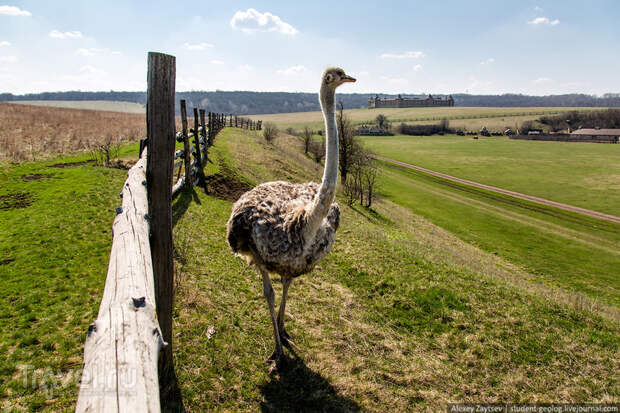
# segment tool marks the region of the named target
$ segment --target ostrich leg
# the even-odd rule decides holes
[[[275,361],[277,367],[281,357],[283,353],[282,348],[274,306],[275,294],[269,278],[268,272],[263,268],[259,266],[260,271],[262,275],[263,283],[263,292],[268,304],[271,318],[274,330],[275,344],[275,349],[273,353],[267,360],[266,362]]]
[[[286,303],[286,299],[289,287],[292,282],[293,278],[287,277],[282,277],[282,284],[283,286],[282,297],[279,310],[277,319],[279,332],[281,340],[285,345],[289,341],[290,335],[286,331],[284,325],[285,311]]]

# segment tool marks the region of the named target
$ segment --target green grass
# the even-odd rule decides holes
[[[620,326],[607,312],[576,306],[572,290],[558,282],[545,282],[539,275],[465,241],[402,206],[386,200],[377,201],[375,211],[342,205],[342,220],[333,251],[313,273],[297,278],[291,288],[286,324],[297,347],[286,350],[287,362],[278,374],[270,375],[263,361],[273,348],[272,332],[258,274],[230,252],[225,240],[225,225],[232,203],[205,194],[197,188],[182,192],[173,205],[176,286],[173,350],[183,400],[187,411],[439,411],[450,401],[618,402],[620,395],[617,372],[620,341]],[[53,163],[85,161],[85,156],[46,162],[15,164],[3,163],[0,168],[0,196],[19,193],[12,205],[31,199],[32,205],[18,209],[0,209],[0,279],[4,290],[0,300],[0,408],[9,411],[72,411],[78,386],[72,375],[80,369],[85,331],[96,315],[103,288],[112,238],[111,226],[126,171],[82,165],[61,169],[51,167]],[[252,132],[225,128],[211,150],[208,172],[226,175],[231,182],[256,183],[274,179],[301,181],[320,178],[323,169],[299,152],[299,141],[285,136],[273,146]],[[35,379],[24,387],[19,365],[33,366]],[[23,175],[56,174],[49,178],[25,181]],[[598,283],[614,289],[614,280],[592,277]],[[410,182],[400,171],[392,171],[392,179]],[[123,156],[135,155],[137,147],[124,147]],[[44,383],[57,384],[49,392]]]
[[[530,273],[535,281],[542,284],[553,284],[577,294],[582,294],[616,308],[620,307],[620,280],[618,276],[618,265],[620,261],[620,225],[561,211],[551,207],[546,207],[462,185],[447,182],[423,173],[386,166],[381,170],[381,194],[453,233],[463,240],[516,264]]]
[[[373,123],[378,114],[384,114],[395,127],[397,123],[437,123],[444,118],[449,119],[452,127],[465,128],[469,130],[479,130],[484,124],[491,130],[503,131],[506,127],[514,128],[516,122],[520,125],[523,121],[536,119],[543,115],[554,115],[575,110],[592,110],[601,108],[535,107],[509,108],[477,107],[464,107],[457,106],[451,107],[401,108],[359,109],[344,110],[354,124]],[[323,118],[320,111],[314,112],[299,112],[291,113],[251,115],[252,119],[275,123],[282,130],[290,127],[301,131],[305,125],[317,130],[323,129]]]
[[[447,401],[569,401],[618,400],[619,390],[615,370],[619,340],[617,323],[575,306],[571,294],[501,259],[461,240],[398,205],[381,200],[374,211],[342,206],[343,217],[334,250],[314,273],[297,278],[291,289],[287,325],[297,347],[288,352],[287,366],[271,377],[262,361],[272,350],[273,340],[259,276],[240,259],[233,256],[225,242],[225,226],[232,204],[194,191],[183,193],[174,207],[184,212],[174,227],[178,252],[177,269],[182,280],[177,299],[175,358],[185,406],[192,411],[395,411],[440,410]],[[298,146],[288,140],[271,147],[254,134],[226,129],[211,152],[215,162],[234,167],[237,177],[253,183],[285,177],[303,181],[321,174],[304,156],[290,158],[291,146]]]
[[[0,281],[3,285],[0,300],[0,407],[18,410],[36,410],[49,405],[55,411],[72,408],[77,393],[77,379],[81,370],[83,343],[88,325],[96,316],[104,283],[112,238],[111,226],[119,200],[118,195],[126,176],[126,170],[100,168],[87,164],[63,168],[52,167],[58,163],[87,161],[86,155],[36,163],[0,164],[0,195],[3,199],[0,211]],[[18,198],[32,204],[24,208],[13,208],[17,206],[26,206],[24,202],[9,202],[16,199],[16,194],[24,194]],[[137,145],[123,148],[123,154],[137,153]]]
[[[377,154],[462,178],[572,205],[620,216],[620,145],[586,144],[563,142],[544,142],[513,140],[503,137],[482,138],[474,141],[471,137],[447,136],[420,137],[399,135],[390,137],[364,137],[363,142]]]

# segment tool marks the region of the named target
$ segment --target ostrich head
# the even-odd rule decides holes
[[[325,86],[333,90],[344,83],[349,82],[355,82],[356,79],[345,74],[344,70],[340,68],[336,67],[327,67],[323,73],[322,80],[322,86]]]

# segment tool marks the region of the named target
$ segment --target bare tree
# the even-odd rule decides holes
[[[312,130],[308,127],[306,126],[303,131],[302,134],[302,138],[304,142],[304,150],[307,155],[310,150],[313,139],[312,140],[313,135]]]
[[[309,151],[312,155],[317,163],[321,163],[321,162],[325,156],[325,142],[324,138],[321,138],[318,142],[316,141],[311,139],[309,145]]]
[[[449,131],[449,120],[446,118],[442,118],[444,119],[441,119],[439,126],[442,132],[445,132]]]
[[[387,118],[385,115],[381,114],[379,114],[378,116],[377,114],[376,121],[377,123],[380,128],[384,128],[384,125],[385,127],[387,122]]]
[[[263,135],[265,139],[267,142],[271,142],[278,136],[279,132],[278,128],[277,127],[274,123],[268,122],[264,125],[263,131]]]
[[[104,143],[97,144],[90,149],[90,158],[94,161],[96,165],[107,167],[111,167],[111,161],[115,159],[119,156],[120,150],[120,139],[114,139],[111,134],[107,134],[103,142]]]
[[[376,186],[377,182],[378,168],[376,160],[371,155],[369,151],[368,153],[367,160],[364,166],[361,170],[362,189],[365,193],[365,198],[366,202],[364,206],[369,209],[372,205],[372,201],[376,198]]]
[[[355,134],[355,129],[348,118],[344,114],[343,104],[340,100],[338,106],[337,122],[339,143],[339,166],[342,182],[346,182],[352,159],[355,155],[355,153],[360,147],[358,140]]]

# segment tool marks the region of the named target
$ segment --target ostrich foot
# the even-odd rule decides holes
[[[282,365],[284,359],[282,350],[278,351],[278,349],[275,349],[270,357],[265,360],[265,363],[270,365],[269,372],[271,373],[278,370]]]
[[[289,348],[298,349],[298,348],[294,341],[292,340],[290,335],[283,329],[284,330],[280,330],[280,338],[282,345],[287,347]]]
[[[290,340],[291,336],[288,333],[283,326],[279,329],[280,335],[280,337],[283,344]]]

